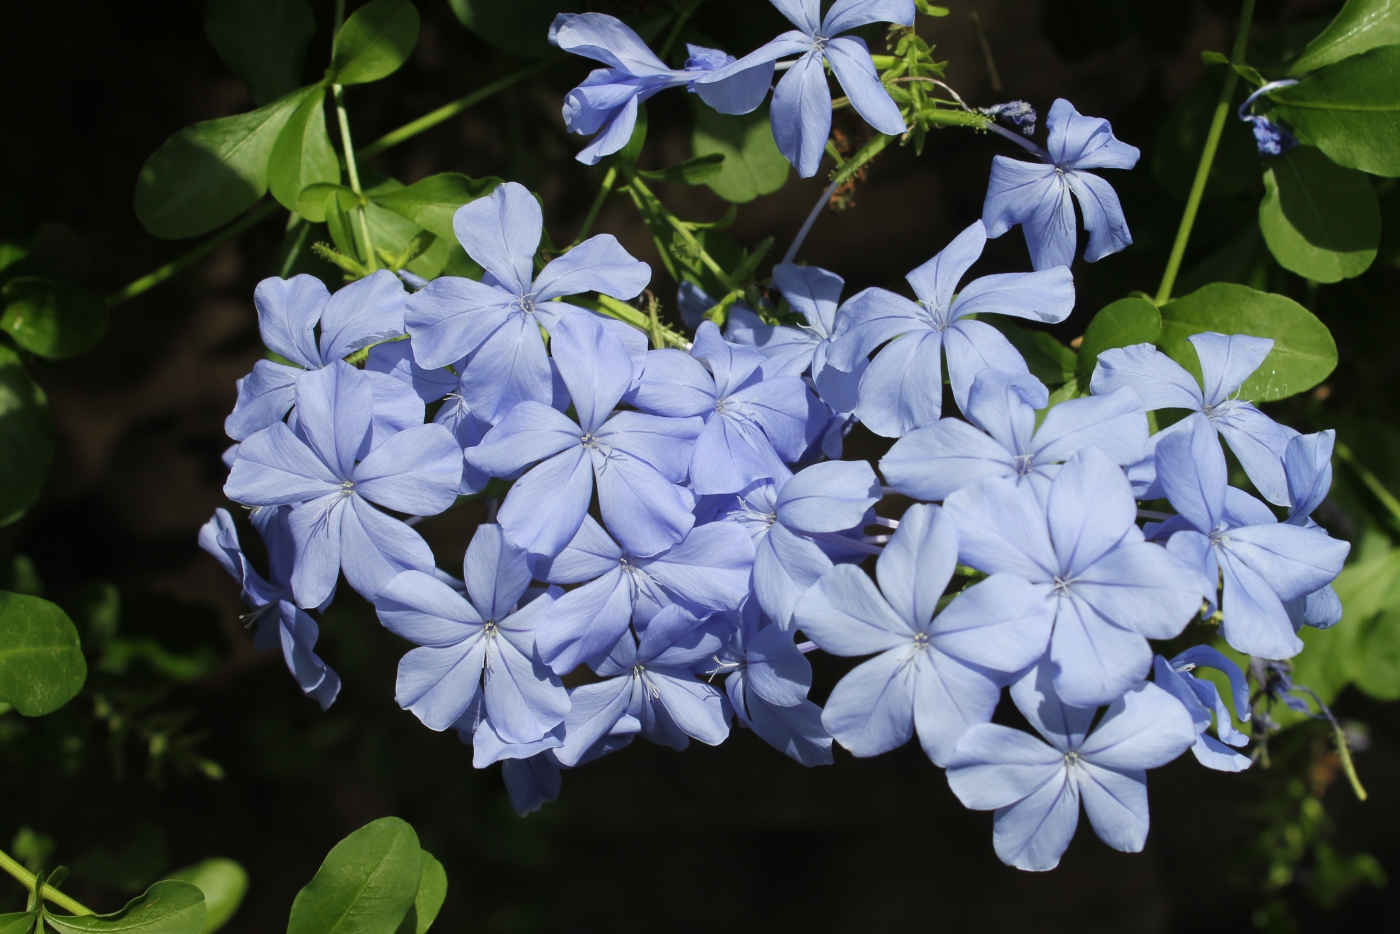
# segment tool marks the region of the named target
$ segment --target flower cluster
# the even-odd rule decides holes
[[[907,278],[913,297],[870,288],[843,301],[840,275],[784,262],[771,271],[779,309],[734,306],[724,329],[702,320],[688,349],[648,349],[646,333],[570,299],[585,292],[631,300],[652,275],[611,236],[594,236],[544,265],[536,261],[543,225],[538,200],[514,182],[456,211],[455,231],[483,278],[442,277],[411,293],[387,270],[330,293],[310,276],[263,281],[255,294],[263,340],[284,362],[261,362],[239,386],[225,494],[252,510],[271,557],[267,578],[251,568],[225,511],[200,536],[242,586],[260,647],[280,646],[303,691],[328,706],[340,682],[315,653],[314,611],[330,603],[340,574],[412,648],[399,663],[396,700],[432,730],[456,730],[479,768],[499,761],[515,807],[524,814],[560,793],[560,773],[643,739],[675,748],[724,742],[735,722],[803,765],[831,764],[833,741],[857,756],[875,756],[917,738],[966,807],[995,811],[994,848],[1007,864],[1038,871],[1056,866],[1084,808],[1097,835],[1118,850],[1141,850],[1149,828],[1145,773],[1190,749],[1204,766],[1235,772],[1250,764],[1229,707],[1199,667],[1224,672],[1237,718],[1250,718],[1241,670],[1206,641],[1166,659],[1151,644],[1180,637],[1195,618],[1219,622],[1219,637],[1242,654],[1281,660],[1299,652],[1298,627],[1338,621],[1333,581],[1348,551],[1309,518],[1330,486],[1331,432],[1301,436],[1235,396],[1273,346],[1249,335],[1194,334],[1202,382],[1147,343],[1103,352],[1086,396],[1054,404],[995,316],[1061,323],[1074,310],[1072,191],[1082,207],[1090,261],[1131,242],[1111,188],[1083,168],[1132,166],[1137,152],[1062,100],[1049,111],[1049,158],[1043,167],[997,158],[985,214]],[[593,13],[559,19],[555,42],[608,63],[568,98],[574,128],[600,130],[590,160],[621,146],[643,96],[686,83],[710,103],[755,107],[780,56],[801,55],[778,85],[772,113],[780,144],[799,167],[815,171],[830,113],[823,61],[877,128],[896,120],[860,41],[839,34],[865,22],[913,18],[910,0],[841,0],[819,21],[816,0],[773,0],[798,28],[737,62],[694,48],[695,68],[670,71],[616,20]],[[466,550],[460,579],[442,569],[413,525],[494,484],[505,496]],[[1035,271],[966,279],[986,241],[1016,222],[1025,225]],[[812,697],[811,651],[859,659],[819,707]],[[878,464],[840,459],[843,435],[856,423],[893,442]],[[1222,438],[1265,501],[1229,485]],[[1005,690],[1031,732],[992,721]],[[1149,413],[1186,415],[1153,435]]]

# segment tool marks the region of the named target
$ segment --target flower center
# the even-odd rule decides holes
[[[916,651],[928,650],[931,646],[931,638],[929,634],[925,632],[920,632],[915,634],[912,643]]]
[[[1017,477],[1025,477],[1034,471],[1033,455],[1028,454],[1016,455],[1013,461],[1015,472]]]
[[[520,309],[524,314],[533,314],[536,310],[535,295],[529,294],[520,297],[517,302]]]
[[[1056,575],[1053,580],[1052,593],[1059,594],[1068,594],[1074,579],[1071,577]]]
[[[1230,543],[1230,539],[1226,533],[1226,529],[1222,527],[1211,530],[1208,536],[1209,544],[1213,547],[1219,548]]]
[[[1065,753],[1063,757],[1064,764],[1068,768],[1072,768],[1077,765],[1080,758],[1079,754],[1076,750],[1072,750]]]
[[[917,303],[925,310],[932,330],[939,332],[945,331],[951,323],[948,319],[948,310],[940,305],[932,304],[921,300]]]
[[[339,495],[344,496],[351,496],[355,494],[354,485],[354,481],[347,479],[342,482]]]

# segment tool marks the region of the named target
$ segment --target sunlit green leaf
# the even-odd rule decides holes
[[[452,221],[457,208],[491,193],[502,181],[497,177],[473,179],[458,173],[441,173],[423,179],[409,186],[371,196],[374,203],[407,219],[442,238],[451,241],[455,240]]]
[[[225,64],[246,82],[256,103],[262,105],[281,97],[300,85],[307,44],[315,31],[315,23],[309,4],[302,0],[209,0],[206,8],[205,34]]]
[[[16,353],[0,344],[0,527],[17,520],[38,497],[42,489],[53,454],[53,443],[46,396],[25,371]]]
[[[67,916],[45,912],[45,923],[61,934],[97,934],[104,932],[127,934],[201,934],[207,913],[203,892],[196,886],[183,881],[159,881],[117,913],[105,915]]]
[[[412,907],[401,923],[396,934],[425,934],[436,918],[446,897],[448,882],[443,865],[426,851],[421,851],[422,869],[417,893]]]
[[[274,197],[288,210],[296,210],[301,192],[310,185],[339,182],[341,174],[339,163],[327,132],[324,94],[312,94],[301,104],[280,132],[271,152],[268,174],[269,187]]]
[[[168,878],[193,884],[203,892],[207,911],[203,934],[211,934],[224,926],[237,910],[245,895],[248,887],[248,874],[240,864],[230,859],[215,857],[203,861],[170,874]]]
[[[9,704],[25,716],[40,716],[58,709],[76,695],[85,682],[87,669],[76,628],[63,610],[55,604],[37,597],[0,591],[0,701]]]
[[[768,109],[766,105],[747,115],[723,115],[706,106],[694,106],[695,121],[692,133],[692,146],[695,156],[724,155],[721,171],[704,182],[719,196],[731,202],[742,203],[776,191],[786,183],[791,167],[776,146],[769,121]]]
[[[410,0],[372,0],[356,10],[346,21],[335,38],[331,68],[334,72],[336,83],[347,85],[367,83],[382,79],[397,70],[408,58],[417,42],[419,30],[419,13]]]
[[[1338,165],[1388,177],[1400,176],[1400,45],[1388,45],[1348,58],[1312,74],[1296,85],[1271,92],[1268,97],[1275,103],[1278,115],[1294,127],[1303,142],[1314,144]]]
[[[60,359],[78,355],[94,347],[105,335],[108,325],[108,312],[101,298],[91,292],[43,278],[27,276],[9,280],[0,293],[3,309],[0,319],[0,328],[8,332],[21,347],[42,357]]]
[[[1258,370],[1240,389],[1239,398],[1259,402],[1281,399],[1310,389],[1328,376],[1337,364],[1337,349],[1331,333],[1312,313],[1287,297],[1229,283],[1213,283],[1161,307],[1162,326],[1158,342],[1161,349],[1200,379],[1199,361],[1187,338],[1192,334],[1209,331],[1227,334],[1243,334],[1274,339],[1273,349]]]
[[[1265,161],[1265,196],[1259,208],[1260,226],[1269,248],[1282,267],[1312,280],[1331,283],[1362,274],[1375,258],[1381,235],[1380,209],[1370,181],[1362,172],[1337,166],[1314,147],[1300,146]]]
[[[349,835],[332,849],[313,879],[296,895],[286,934],[393,934],[414,904],[422,872],[422,855],[414,828],[398,818],[386,817],[375,821]]]
[[[16,913],[0,914],[0,934],[30,934],[34,929],[35,924],[39,917],[38,911],[29,911]]]
[[[1106,350],[1142,343],[1155,343],[1161,328],[1161,316],[1155,305],[1143,298],[1129,297],[1114,302],[1100,310],[1090,322],[1078,352],[1077,371],[1081,382],[1086,388],[1097,364],[1099,354]]]
[[[1288,75],[1299,76],[1377,47],[1400,43],[1400,0],[1347,0],[1346,4],[1324,31],[1313,39],[1289,68]]]

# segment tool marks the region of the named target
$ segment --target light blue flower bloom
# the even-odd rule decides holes
[[[413,355],[420,366],[433,370],[469,358],[461,374],[461,394],[476,417],[494,424],[521,400],[549,404],[555,400],[554,381],[540,327],[551,333],[561,319],[582,312],[603,321],[603,327],[625,344],[639,375],[647,346],[646,336],[632,326],[553,300],[592,290],[624,300],[638,296],[650,279],[650,266],[631,257],[611,234],[594,236],[546,265],[537,277],[533,275],[533,259],[543,232],[541,206],[525,187],[509,181],[487,196],[460,207],[454,216],[454,230],[465,251],[487,271],[481,282],[459,277],[440,277],[406,299],[405,327],[413,337]]]
[[[1332,481],[1331,459],[1335,441],[1335,430],[1294,437],[1285,451],[1284,464],[1289,494],[1289,514],[1286,523],[1327,534],[1312,518],[1311,514],[1323,501],[1329,493]],[[1343,611],[1340,599],[1332,585],[1328,584],[1319,590],[1285,604],[1296,631],[1302,624],[1322,629],[1331,627],[1341,620]]]
[[[909,433],[895,443],[879,464],[888,485],[907,496],[924,501],[941,501],[955,491],[987,477],[1001,477],[1029,483],[1043,501],[1062,462],[1087,447],[1096,447],[1120,466],[1140,460],[1148,437],[1148,425],[1142,404],[1133,391],[1125,388],[1109,395],[1068,400],[1048,409],[1040,427],[1036,425],[1037,411],[1048,405],[1049,392],[1034,376],[987,369],[975,377],[965,412],[968,422],[947,418]]]
[[[540,808],[542,804],[556,801],[562,786],[562,777],[559,765],[551,752],[546,751],[524,759],[506,759],[502,761],[502,776],[513,808],[518,816],[524,817]]]
[[[395,576],[375,598],[376,610],[384,627],[419,646],[406,654],[399,663],[396,693],[398,704],[414,713],[429,729],[444,730],[457,723],[480,694],[485,706],[478,715],[490,724],[498,744],[538,744],[562,722],[570,706],[564,686],[541,661],[535,643],[535,630],[542,615],[562,593],[556,587],[517,608],[532,579],[525,553],[510,544],[497,525],[480,525],[463,558],[466,599],[430,575],[410,570]],[[477,743],[477,754],[490,749]]]
[[[1154,657],[1154,682],[1174,696],[1192,716],[1198,736],[1191,750],[1202,765],[1218,771],[1238,772],[1247,769],[1252,763],[1251,759],[1232,748],[1246,746],[1250,737],[1234,728],[1229,711],[1213,682],[1194,677],[1189,673],[1198,667],[1209,667],[1226,674],[1229,679],[1236,711],[1246,720],[1250,717],[1249,690],[1244,674],[1237,665],[1212,647],[1203,645],[1184,651],[1169,661],[1160,655]],[[1207,734],[1214,718],[1218,738]]]
[[[877,655],[845,675],[828,698],[822,720],[834,738],[857,756],[874,756],[903,745],[917,731],[922,747],[936,765],[946,764],[962,734],[974,724],[989,722],[1005,683],[1044,654],[1051,632],[1053,605],[1038,588],[1013,574],[999,573],[962,591],[935,617],[935,610],[954,572],[958,554],[958,531],[954,521],[935,506],[916,504],[903,515],[899,527],[877,561],[878,590],[863,570],[851,565],[835,565],[798,601],[792,623],[826,651],[843,656]]]
[[[944,508],[958,523],[962,561],[986,573],[1012,573],[1029,581],[1054,608],[1055,620],[1048,658],[1056,664],[1056,692],[1068,702],[1088,707],[1109,702],[1146,676],[1153,656],[1147,640],[1178,636],[1200,608],[1203,593],[1198,572],[1155,544],[1145,542],[1136,524],[1137,506],[1122,470],[1097,448],[1085,448],[1061,466],[1043,503],[1030,487],[1001,478],[988,479],[949,495]]]
[[[341,685],[340,677],[313,652],[320,632],[316,622],[294,603],[289,585],[293,564],[294,546],[287,520],[288,508],[279,507],[253,510],[252,518],[268,546],[269,576],[266,580],[253,568],[243,551],[231,515],[221,507],[199,531],[198,542],[240,585],[243,599],[254,611],[244,617],[248,626],[257,625],[253,643],[259,651],[281,650],[286,664],[302,691],[325,710],[334,702]]]
[[[819,0],[772,0],[773,5],[798,29],[784,33],[748,55],[696,81],[694,88],[701,98],[722,113],[747,113],[757,108],[764,98],[776,59],[798,55],[774,91],[770,120],[778,147],[804,178],[816,174],[830,131],[833,105],[825,68],[828,64],[856,111],[878,131],[892,135],[904,134],[906,126],[898,108],[880,81],[866,43],[861,38],[840,34],[869,23],[886,22],[912,26],[915,12],[913,0],[837,0],[822,19]],[[754,75],[735,88],[733,79],[740,74]]]
[[[1032,147],[1043,161],[1040,165],[995,155],[982,215],[989,237],[996,238],[1021,223],[1035,270],[1073,264],[1077,240],[1071,193],[1078,202],[1089,240],[1083,256],[1092,263],[1133,243],[1116,191],[1107,181],[1084,170],[1099,168],[1132,169],[1140,157],[1139,149],[1115,139],[1109,121],[1080,115],[1067,100],[1056,99],[1046,120],[1048,130],[1047,151]]]
[[[1290,502],[1282,457],[1297,432],[1272,420],[1251,403],[1236,398],[1241,385],[1259,368],[1273,347],[1272,339],[1204,332],[1188,336],[1200,360],[1204,389],[1186,369],[1148,343],[1111,349],[1101,353],[1091,381],[1091,391],[1098,396],[1126,387],[1134,390],[1149,410],[1168,408],[1188,409],[1195,413],[1152,437],[1146,459],[1130,471],[1140,499],[1161,498],[1161,487],[1153,482],[1152,450],[1169,434],[1190,431],[1198,420],[1207,422],[1225,439],[1259,492],[1271,503],[1286,506]]]
[[[612,412],[631,382],[633,369],[628,350],[593,315],[574,314],[556,321],[551,339],[556,362],[574,403],[578,422],[537,401],[521,401],[487,433],[480,443],[466,452],[466,463],[492,476],[506,477],[532,464],[537,464],[513,484],[499,513],[499,521],[510,540],[534,554],[553,557],[565,548],[584,522],[596,483],[603,522],[630,555],[656,555],[682,539],[694,524],[692,497],[678,485],[686,478],[693,445],[704,424],[699,418],[670,418],[633,412]]]
[[[296,381],[295,398],[299,416],[297,433],[280,421],[242,441],[223,492],[232,500],[251,506],[294,505],[289,521],[296,549],[295,568],[289,581],[300,607],[319,607],[333,591],[341,568],[352,587],[370,600],[398,572],[411,569],[428,572],[434,567],[432,552],[412,528],[376,509],[371,503],[409,515],[434,515],[453,505],[461,479],[462,461],[459,447],[449,431],[438,425],[417,425],[395,433],[369,450],[373,395],[370,376],[339,360],[326,367],[306,373]]]
[[[967,808],[995,811],[993,840],[996,853],[1006,864],[1029,871],[1053,870],[1077,829],[1080,800],[1098,837],[1110,846],[1123,852],[1140,852],[1150,829],[1145,770],[1165,765],[1193,745],[1197,736],[1190,713],[1174,697],[1151,683],[1141,683],[1114,701],[1095,727],[1096,708],[1071,706],[1055,694],[1048,665],[1041,664],[1021,678],[1010,690],[1017,707],[1046,742],[1013,728],[988,723],[972,727],[959,742],[946,772],[950,787]]]
[[[306,371],[319,369],[369,345],[404,335],[404,305],[407,294],[398,279],[385,269],[345,286],[332,295],[318,278],[304,274],[289,279],[269,278],[258,283],[254,297],[263,344],[289,362],[284,364],[268,360],[259,361],[249,375],[238,382],[238,400],[225,422],[226,433],[237,442],[285,417],[294,404],[296,379]],[[383,401],[402,402],[392,391],[395,387],[376,384],[376,404],[383,408]],[[392,399],[379,399],[386,392]],[[315,330],[320,325],[319,343]]]
[[[1200,574],[1213,603],[1217,580],[1223,582],[1223,621],[1220,632],[1233,649],[1266,659],[1287,659],[1302,650],[1304,644],[1298,639],[1283,603],[1309,595],[1332,582],[1341,570],[1350,544],[1293,524],[1278,523],[1271,510],[1255,498],[1227,486],[1227,470],[1224,455],[1208,420],[1196,419],[1189,430],[1176,432],[1158,443],[1156,457],[1158,476],[1168,498],[1188,527],[1173,532],[1166,547]]]
[[[887,437],[900,437],[914,429],[936,424],[942,412],[942,354],[947,353],[948,373],[956,403],[965,411],[974,376],[988,367],[1018,374],[1029,372],[1024,359],[1001,333],[984,321],[967,319],[968,314],[1002,314],[1050,323],[1064,321],[1074,306],[1073,279],[1067,266],[1037,272],[993,275],[974,280],[958,293],[957,284],[983,251],[987,233],[979,220],[960,233],[944,250],[905,277],[919,299],[915,302],[881,288],[866,289],[847,301],[836,321],[836,332],[827,354],[827,364],[852,373],[874,349],[885,343],[860,381],[857,415],[870,430]]]
[[[545,612],[538,636],[541,655],[556,673],[565,674],[584,662],[595,663],[608,653],[633,621],[641,632],[664,607],[678,602],[696,617],[738,608],[747,595],[754,553],[752,541],[743,529],[727,521],[694,526],[682,540],[659,555],[642,557],[625,553],[592,517],[586,517],[570,544],[556,558],[536,561],[535,576],[554,584],[584,584],[568,592]]]

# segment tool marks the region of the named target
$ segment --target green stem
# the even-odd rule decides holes
[[[667,209],[661,203],[640,178],[633,176],[628,183],[630,187],[652,204],[658,206],[667,222],[697,254],[704,265],[715,275],[717,279],[727,290],[742,292],[742,289],[704,249],[683,222]]]
[[[93,911],[46,883],[42,888],[42,897],[75,915],[94,915]],[[23,866],[4,851],[0,851],[0,869],[3,869],[32,892],[36,881],[36,876],[26,870]]]
[[[399,144],[469,109],[477,104],[521,80],[565,59],[567,56],[560,55],[537,63],[492,82],[461,98],[443,106],[385,135],[356,152],[356,158],[367,159]]]
[[[1332,725],[1334,732],[1334,739],[1343,770],[1348,778],[1354,793],[1359,801],[1367,800],[1368,795],[1364,788],[1361,784],[1350,754],[1349,747],[1345,734],[1340,725],[1334,721]]]
[[[678,39],[684,27],[702,0],[692,0],[685,8],[679,12],[675,21],[667,37],[658,51],[658,57],[664,61],[667,55]]]
[[[105,299],[106,308],[111,309],[159,285],[192,265],[210,253],[221,244],[236,237],[278,211],[281,206],[274,200],[269,199],[189,252],[130,283]]]
[[[357,164],[348,122],[348,117],[344,103],[343,86],[338,84],[332,86],[347,174],[351,189],[362,198],[362,191],[357,169]],[[366,266],[371,273],[380,267],[367,221],[367,214],[364,204],[356,206],[357,219],[365,254]]]
[[[1345,442],[1337,441],[1334,447],[1334,454],[1354,472],[1362,482],[1390,513],[1395,524],[1400,528],[1400,501],[1380,480],[1375,474],[1360,461]]]
[[[587,237],[606,199],[612,190],[617,178],[617,170],[615,166],[610,166],[605,175],[599,190],[586,216],[578,233],[572,242],[571,247],[579,244]]]
[[[1226,75],[1174,244],[1154,302],[1160,306],[1170,300],[1174,286],[1204,192],[1210,171],[1227,118],[1238,79],[1238,73],[1231,67]],[[1244,0],[1241,11],[1231,60],[1234,65],[1244,65],[1248,36],[1255,0]]]

